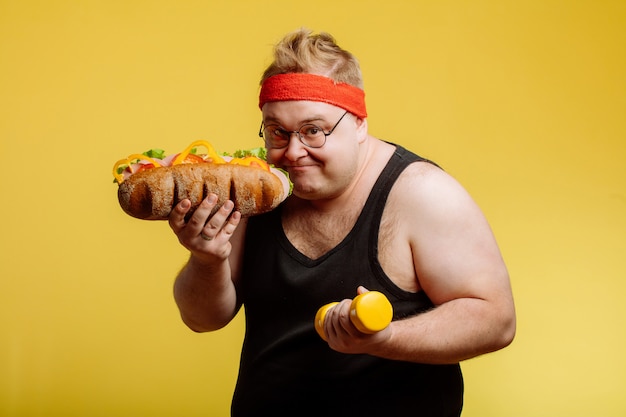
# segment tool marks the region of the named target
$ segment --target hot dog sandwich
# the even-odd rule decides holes
[[[269,165],[262,159],[245,152],[229,156],[219,155],[207,141],[194,141],[182,152],[167,157],[162,150],[153,150],[140,154],[132,154],[114,164],[113,171],[115,182],[119,185],[118,198],[121,208],[132,217],[147,220],[165,220],[176,205],[184,199],[190,199],[192,207],[191,211],[195,210],[210,192],[218,196],[217,208],[227,200],[233,201],[236,209],[244,216],[251,216],[263,213],[274,209],[289,195],[291,183],[284,172]],[[199,153],[199,149],[204,149],[206,154]]]

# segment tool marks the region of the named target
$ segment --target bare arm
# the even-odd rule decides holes
[[[239,310],[240,304],[237,297],[236,284],[240,269],[245,223],[238,212],[231,213],[233,206],[232,202],[226,202],[212,217],[210,214],[215,205],[215,199],[209,196],[185,223],[185,215],[189,209],[188,201],[180,202],[169,218],[170,226],[183,246],[191,252],[189,260],[177,277],[174,286],[174,296],[183,320],[192,330],[199,332],[218,330],[229,323]]]
[[[366,353],[387,358],[424,363],[454,363],[503,348],[513,341],[515,330],[515,312],[508,274],[495,240],[488,224],[480,210],[461,186],[443,171],[423,165],[419,168],[411,167],[398,184],[400,200],[393,201],[397,229],[395,238],[410,247],[411,263],[418,281],[418,288],[423,289],[436,306],[431,311],[409,318],[392,322],[388,329],[373,335],[361,335],[351,324],[348,317],[349,303],[345,302],[328,314],[334,317],[326,331],[334,332],[334,338],[329,338],[330,347],[345,353]]]

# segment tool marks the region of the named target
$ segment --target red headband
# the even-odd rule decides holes
[[[259,108],[263,108],[264,103],[278,101],[316,101],[328,103],[342,108],[361,118],[367,117],[364,97],[366,93],[361,89],[346,83],[337,83],[330,78],[323,76],[306,73],[286,73],[272,76],[266,79],[262,85],[259,98]]]

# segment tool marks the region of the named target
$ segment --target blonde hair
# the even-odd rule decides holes
[[[274,46],[274,60],[265,71],[261,80],[261,85],[268,78],[274,75],[288,73],[309,73],[327,76],[335,81],[350,84],[363,90],[363,80],[358,60],[349,52],[339,47],[333,36],[325,32],[315,33],[305,27],[288,34]]]

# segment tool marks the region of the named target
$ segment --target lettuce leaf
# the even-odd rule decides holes
[[[165,151],[162,149],[155,148],[144,152],[142,154],[151,158],[164,159],[166,155],[165,156]]]
[[[267,151],[265,147],[259,147],[250,149],[242,150],[238,150],[232,153],[223,153],[223,155],[232,157],[237,158],[244,158],[249,156],[253,156],[266,161],[267,159]]]

